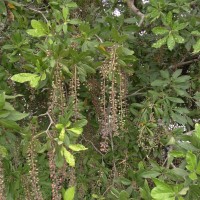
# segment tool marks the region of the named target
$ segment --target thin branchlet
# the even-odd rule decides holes
[[[0,158],[0,200],[6,200],[6,198],[5,185],[4,180],[4,175],[3,164],[1,156]]]
[[[140,21],[138,25],[139,26],[141,26],[143,24],[145,16],[135,5],[135,0],[127,0],[127,4],[130,9],[134,12],[134,14],[138,15],[140,17]]]
[[[102,65],[100,70],[101,80],[101,99],[100,103],[101,107],[100,128],[101,138],[102,136],[102,141],[100,144],[101,148],[100,148],[102,152],[107,152],[109,147],[109,141],[112,149],[113,144],[112,139],[113,135],[115,136],[119,134],[119,129],[122,129],[124,125],[124,119],[126,111],[125,112],[126,102],[125,102],[127,91],[126,93],[127,88],[126,85],[125,74],[120,68],[117,62],[117,51],[118,46],[113,45],[108,51],[110,53],[110,57],[106,58]],[[119,78],[119,84],[117,83]]]
[[[40,187],[39,182],[38,170],[37,163],[37,155],[35,151],[35,142],[32,138],[31,141],[30,141],[27,153],[27,161],[29,165],[30,169],[29,172],[32,191],[32,196],[34,200],[43,200],[43,198]],[[34,126],[35,125],[31,125],[32,136],[33,134],[34,136],[36,129]]]

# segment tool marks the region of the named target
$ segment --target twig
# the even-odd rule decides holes
[[[47,114],[50,120],[50,123],[46,131],[50,131],[49,130],[52,124],[55,124],[50,115],[48,111]]]
[[[185,135],[191,136],[193,134],[194,130],[190,131],[182,134]]]
[[[28,5],[24,5],[20,3],[19,2],[20,7],[24,7],[22,8],[27,9],[38,13],[41,14],[46,22],[47,24],[48,22],[48,21],[46,17],[43,13],[43,12],[34,8],[28,7],[33,3],[35,2],[34,1],[30,2]],[[45,8],[45,7],[44,6],[44,8]]]
[[[45,131],[43,131],[39,133],[38,134],[33,136],[32,138],[33,140],[37,138],[43,134],[47,132]]]
[[[109,191],[112,186],[113,188],[113,185],[110,185],[105,191],[102,196],[103,196]]]
[[[46,17],[43,13],[42,11],[29,7],[25,8],[38,13],[41,14],[46,22],[47,24],[48,22],[48,21]]]
[[[168,156],[167,156],[162,165],[163,168],[168,159]]]
[[[133,96],[140,95],[144,93],[138,93],[144,89],[146,89],[144,86],[144,88],[140,88],[140,89],[132,93],[133,94],[126,95],[126,98]]]
[[[47,112],[39,115],[37,116],[39,117],[46,116],[47,114]]]
[[[46,133],[49,137],[50,138],[51,137],[49,133],[49,129],[51,128],[52,124],[55,124],[49,112],[47,111],[46,113],[42,114],[41,114],[37,117],[47,116],[48,116],[48,117],[50,121],[50,122],[46,130],[34,136],[33,138],[37,138],[38,137],[44,133]]]
[[[102,151],[99,151],[95,145],[94,145],[92,141],[88,140],[82,135],[82,137],[85,141],[90,143],[94,148],[97,152],[103,156],[105,155],[100,152]]]
[[[141,11],[137,8],[136,7],[134,3],[135,3],[135,0],[127,0],[127,4],[130,9],[137,15],[141,18],[139,23],[138,26],[140,27],[142,24],[144,20],[145,16]]]
[[[103,42],[103,41],[96,33],[95,35],[102,44]]]
[[[173,163],[169,164],[175,169],[176,167]]]
[[[183,66],[186,65],[196,62],[200,61],[200,56],[197,57],[197,58],[187,61],[178,63],[178,64],[173,65],[168,68],[172,69],[175,69]]]

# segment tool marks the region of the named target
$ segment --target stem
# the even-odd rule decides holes
[[[138,25],[140,27],[142,24],[144,20],[145,16],[138,8],[137,9],[134,3],[136,2],[133,0],[127,0],[127,4],[130,9],[137,15],[141,18],[141,19]]]

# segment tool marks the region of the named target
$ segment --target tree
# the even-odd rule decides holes
[[[200,56],[199,1],[179,0],[152,0],[148,2],[130,0],[124,1],[118,0],[96,1],[68,0],[40,0],[34,1],[24,0],[14,1],[2,1],[0,3],[0,30],[1,34],[0,67],[0,199],[22,199],[35,200],[50,199],[56,200],[89,199],[118,199],[122,200],[131,199],[158,200],[165,199],[173,200],[178,199],[199,200],[200,164],[199,152],[200,148],[199,108],[200,104],[199,79],[200,72],[199,67]]]

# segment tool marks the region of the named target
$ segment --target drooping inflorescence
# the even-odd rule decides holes
[[[29,171],[30,180],[31,190],[32,190],[31,194],[33,198],[33,199],[42,200],[43,200],[43,198],[40,187],[39,180],[38,172],[37,159],[37,153],[35,151],[36,148],[34,138],[33,140],[33,136],[31,140],[30,140],[27,152],[27,161],[30,168]],[[32,133],[30,134],[34,135],[35,131],[36,131],[34,126],[32,126],[31,129]]]
[[[126,77],[125,73],[120,67],[117,62],[117,48],[119,47],[114,45],[108,49],[110,56],[105,59],[100,69],[101,83],[101,107],[100,128],[100,132],[102,137],[101,148],[101,152],[107,152],[109,145],[109,138],[113,136],[117,136],[119,134],[119,130],[124,128],[124,118],[126,114],[126,102],[125,102],[127,91],[126,81]]]
[[[0,199],[2,200],[6,200],[6,198],[5,195],[6,197],[5,193],[4,176],[3,163],[1,159],[1,156],[0,158]]]
[[[52,88],[50,97],[49,102],[48,112],[53,122],[51,123],[55,124],[57,123],[58,117],[59,115],[63,115],[66,107],[66,92],[64,88],[64,79],[61,66],[57,63],[54,70],[53,75]],[[57,200],[61,199],[61,195],[59,191],[60,191],[62,183],[65,181],[66,177],[66,163],[63,164],[63,167],[58,169],[55,162],[56,156],[56,142],[52,139],[58,136],[57,134],[58,134],[56,130],[50,130],[49,132],[49,136],[51,140],[51,147],[48,152],[50,174],[50,176],[52,183],[51,182],[52,192],[52,200]]]

